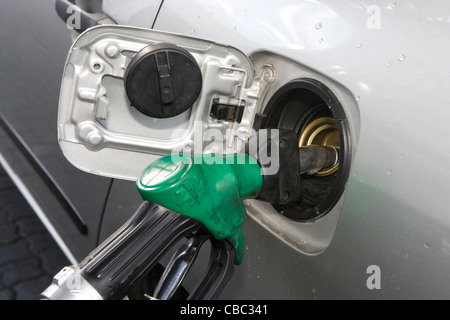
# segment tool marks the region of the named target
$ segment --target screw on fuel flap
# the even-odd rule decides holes
[[[134,56],[127,68],[125,76],[125,88],[129,99],[133,107],[143,114],[155,118],[169,118],[174,117],[190,109],[198,98],[202,88],[202,74],[199,65],[193,56],[186,50],[176,45],[164,43],[158,43],[144,48]]]

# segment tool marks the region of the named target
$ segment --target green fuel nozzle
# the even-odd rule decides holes
[[[246,154],[219,155],[215,154],[194,155],[180,154],[173,154],[161,158],[147,167],[137,180],[137,187],[143,199],[160,205],[201,222],[217,240],[229,239],[233,244],[236,251],[236,265],[242,263],[244,244],[244,232],[243,225],[247,215],[243,200],[257,198],[263,184],[263,178],[261,168],[256,159]]]
[[[259,162],[249,154],[238,154],[222,155],[216,154],[190,155],[181,153],[165,156],[152,164],[138,177],[137,186],[143,199],[157,204],[201,222],[217,240],[229,239],[236,250],[236,264],[240,264],[243,256],[244,240],[244,232],[243,225],[247,215],[243,200],[256,198],[277,205],[288,205],[300,201],[302,192],[301,185],[301,174],[313,175],[322,169],[336,166],[339,161],[339,153],[337,148],[325,146],[316,146],[298,147],[298,133],[288,130],[268,129],[267,133],[257,132],[257,140],[259,144],[258,155]],[[273,159],[267,161],[261,156],[267,154],[270,148]],[[275,165],[276,171],[271,167]]]

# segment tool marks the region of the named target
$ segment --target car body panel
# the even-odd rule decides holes
[[[450,37],[449,22],[450,3],[444,0],[422,1],[289,1],[195,1],[165,0],[154,25],[155,29],[193,36],[231,45],[254,57],[261,52],[272,52],[291,59],[350,91],[358,108],[352,111],[354,161],[336,230],[331,230],[332,241],[320,255],[309,255],[294,248],[261,224],[252,211],[259,203],[247,203],[251,216],[246,223],[246,247],[244,260],[220,298],[229,299],[448,299],[450,295],[449,265],[450,261],[450,215],[448,211],[448,195],[450,154],[447,145],[450,128],[447,124],[449,97],[446,89],[450,84],[450,65],[447,55]],[[31,18],[29,9],[37,6],[34,17],[18,29],[0,33],[1,43],[9,43],[9,47],[1,51],[2,60],[18,62],[15,66],[2,66],[2,110],[39,156],[51,171],[71,197],[82,186],[99,186],[94,195],[88,190],[81,191],[75,203],[94,230],[101,218],[101,208],[107,193],[109,180],[79,172],[67,164],[61,165],[65,173],[58,175],[53,166],[64,161],[58,150],[56,138],[56,108],[63,63],[70,46],[68,38],[64,40],[65,23],[57,22],[49,1],[20,1],[0,3],[1,25],[13,24],[12,11],[26,20]],[[112,186],[100,238],[104,238],[129,217],[138,204],[139,199],[132,182],[116,181]],[[96,233],[83,240],[66,216],[49,209],[51,221],[78,259],[95,241]],[[135,3],[123,17],[119,6],[108,6],[108,13],[124,24],[141,26],[142,22],[134,21],[132,11],[145,16],[144,9]],[[41,138],[41,131],[54,140],[48,152],[40,151],[30,140]],[[372,266],[378,266],[381,273],[380,290],[369,287]],[[20,79],[28,79],[31,73],[40,81],[24,93]],[[29,109],[17,108],[18,104],[48,108],[45,113],[38,113],[36,107],[19,118],[16,113]],[[44,122],[27,136],[25,117],[30,117],[34,127],[39,119]],[[25,43],[39,49],[29,51],[20,50]],[[53,66],[49,68],[37,62],[39,57]],[[149,6],[148,17],[155,17],[154,6]],[[40,18],[48,15],[54,17],[44,22]],[[36,41],[43,31],[48,36]],[[32,28],[40,22],[39,33]],[[62,42],[54,46],[52,37]],[[15,54],[16,60],[11,60],[10,52]],[[39,195],[39,188],[34,188],[35,195]],[[27,35],[22,41],[17,35]],[[272,215],[276,224],[279,217]]]
[[[449,99],[445,89],[449,81],[449,64],[447,59],[449,28],[444,12],[449,12],[449,3],[442,1],[421,2],[417,1],[396,2],[382,1],[375,3],[368,1],[308,1],[258,2],[258,9],[252,1],[189,1],[166,0],[155,24],[156,29],[209,39],[235,46],[248,54],[262,50],[273,51],[296,60],[342,84],[352,92],[358,102],[360,129],[357,138],[356,154],[343,211],[334,239],[326,252],[317,257],[307,257],[292,251],[285,245],[265,236],[257,224],[249,221],[247,261],[224,293],[224,297],[335,298],[441,298],[449,296],[449,283],[446,279],[449,256],[449,243],[448,229],[450,217],[446,202],[449,156],[446,141],[450,129],[446,124],[449,114],[446,107]],[[367,270],[372,265],[378,265],[382,272],[382,290],[369,290],[365,284],[369,276]]]
[[[59,19],[54,10],[54,1],[5,1],[0,4],[0,41],[2,45],[0,57],[3,61],[0,74],[0,92],[1,102],[0,111],[40,161],[70,200],[82,217],[88,228],[88,235],[82,235],[72,222],[47,186],[43,184],[39,176],[4,133],[0,146],[2,154],[47,215],[49,219],[76,259],[81,259],[96,246],[100,218],[110,183],[109,179],[83,173],[72,166],[64,157],[57,143],[57,109],[62,73],[66,56],[71,44],[71,40],[65,24]]]
[[[152,28],[153,26],[159,10],[164,0],[130,0],[126,1],[116,0],[102,0],[102,9],[105,14],[108,15],[119,24],[129,24],[129,21],[133,21],[134,26],[146,28]]]

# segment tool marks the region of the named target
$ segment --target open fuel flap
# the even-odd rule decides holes
[[[259,70],[254,70],[248,58],[237,49],[208,41],[143,29],[119,26],[103,26],[90,29],[78,38],[70,51],[64,74],[59,109],[58,124],[59,142],[66,157],[75,166],[85,171],[119,179],[136,180],[143,168],[160,156],[176,152],[209,153],[232,153],[242,151],[253,127],[254,119],[259,107],[259,99],[265,88],[272,80],[272,70],[270,66],[265,66]]]
[[[270,52],[257,52],[248,57],[236,48],[205,40],[145,29],[120,26],[99,26],[88,30],[75,41],[69,53],[62,82],[58,119],[59,142],[65,156],[74,165],[84,171],[113,178],[137,181],[144,187],[155,184],[153,173],[142,178],[141,173],[152,163],[158,172],[171,168],[181,168],[178,161],[187,156],[191,161],[206,160],[215,163],[239,158],[216,156],[246,154],[259,163],[264,182],[258,193],[252,192],[253,201],[241,195],[237,201],[243,204],[250,215],[291,246],[307,254],[319,254],[328,246],[335,230],[350,169],[354,129],[349,123],[356,119],[355,102],[350,92],[332,80],[305,66]],[[204,182],[182,189],[190,194],[182,200],[179,193],[164,206],[177,212],[192,210],[187,204],[200,205],[199,190],[209,183]],[[237,177],[245,176],[244,171],[231,167]],[[157,179],[182,175],[174,171]],[[244,188],[242,183],[229,183]],[[205,158],[192,155],[211,155]],[[214,188],[221,184],[213,182]]]

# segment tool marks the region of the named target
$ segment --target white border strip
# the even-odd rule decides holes
[[[45,214],[43,210],[39,205],[29,190],[18,175],[16,174],[2,154],[0,152],[0,163],[3,167],[30,206],[35,212],[39,218],[68,259],[72,265],[76,265],[77,261],[63,240],[54,227]]]

